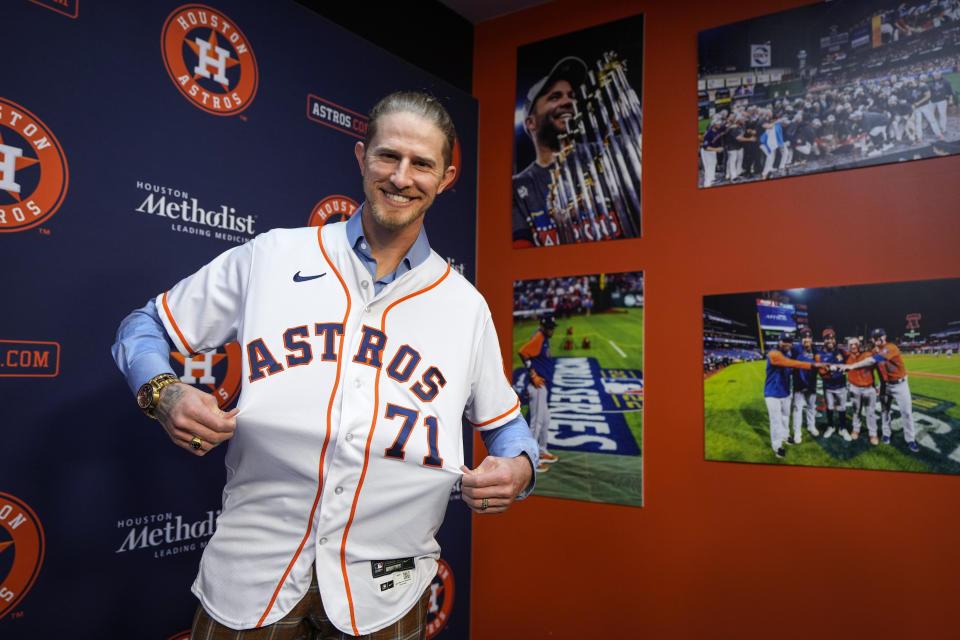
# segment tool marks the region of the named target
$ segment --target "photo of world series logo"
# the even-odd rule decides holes
[[[17,606],[33,585],[43,562],[45,543],[44,533],[39,520],[31,508],[14,496],[0,492],[0,619]]]
[[[210,114],[228,116],[242,112],[253,101],[258,85],[258,69],[255,57],[247,39],[233,21],[217,10],[204,5],[194,4],[182,6],[172,12],[163,26],[161,41],[165,67],[181,93],[196,106]]]
[[[226,409],[237,398],[240,389],[242,362],[240,344],[232,342],[214,351],[185,356],[177,352],[171,352],[171,361],[182,382],[192,385],[215,396],[221,409]]]
[[[35,227],[50,218],[62,204],[68,186],[68,170],[64,153],[57,139],[46,125],[28,110],[10,100],[0,97],[0,232],[15,232]]]

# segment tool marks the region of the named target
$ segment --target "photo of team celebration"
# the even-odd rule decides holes
[[[704,296],[703,323],[705,426],[705,457],[710,460],[749,462],[779,462],[791,464],[960,474],[960,279],[940,280]]]
[[[642,120],[641,92],[643,16],[636,16],[517,48],[517,95],[514,122],[514,154],[512,188],[512,238],[514,248],[540,247],[637,237],[641,236],[641,142]]]
[[[644,283],[642,271],[535,279],[514,282],[512,379],[534,439],[538,442],[541,463],[537,469],[535,495],[634,506],[642,506],[643,339]]]
[[[894,1],[845,0],[811,5],[699,32],[698,41],[699,183],[700,188],[956,154],[960,151],[960,0]]]

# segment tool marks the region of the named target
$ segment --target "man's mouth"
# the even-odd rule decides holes
[[[405,204],[411,201],[413,198],[399,194],[394,193],[385,191],[381,191],[387,199],[395,203],[400,204]]]

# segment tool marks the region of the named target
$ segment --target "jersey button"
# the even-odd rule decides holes
[[[354,382],[354,386],[359,389],[362,385],[361,381],[359,379],[355,379]]]
[[[318,544],[322,545],[326,544],[328,540],[327,539],[326,537],[321,537],[318,542]]]
[[[369,284],[368,281],[364,281],[361,281],[361,287],[364,289],[368,288]]]
[[[353,437],[354,437],[352,433],[348,433],[345,437],[345,439],[347,442],[352,441]]]
[[[339,486],[334,489],[335,494],[339,495],[343,493],[343,487]]]

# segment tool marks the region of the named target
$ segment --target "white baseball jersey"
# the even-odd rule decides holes
[[[435,575],[440,548],[433,537],[443,520],[451,490],[463,465],[462,416],[482,430],[500,426],[519,416],[519,402],[506,377],[491,315],[481,295],[436,253],[375,295],[372,278],[346,242],[345,223],[320,227],[271,231],[227,252],[156,299],[162,321],[178,349],[185,355],[237,340],[244,352],[244,376],[236,431],[226,454],[227,477],[217,529],[204,551],[193,591],[213,618],[237,629],[266,625],[281,619],[307,592],[314,562],[325,611],[339,630],[355,635],[370,633],[398,620],[413,606]]]

